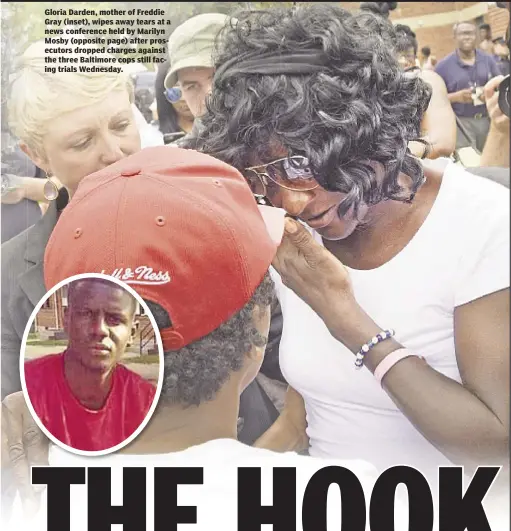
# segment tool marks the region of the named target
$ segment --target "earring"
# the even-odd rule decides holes
[[[43,188],[43,194],[47,201],[53,201],[57,198],[59,193],[59,189],[55,183],[51,179],[52,174],[46,171],[46,181]]]

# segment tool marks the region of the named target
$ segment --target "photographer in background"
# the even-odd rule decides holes
[[[481,50],[476,48],[476,27],[471,21],[456,23],[453,30],[457,49],[440,61],[435,70],[443,79],[447,87],[450,101],[458,122],[457,149],[470,146],[482,153],[490,125],[490,121],[486,107],[483,87],[493,78],[501,74],[494,57]]]

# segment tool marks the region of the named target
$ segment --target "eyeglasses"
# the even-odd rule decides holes
[[[278,159],[263,165],[246,168],[243,173],[254,194],[257,198],[261,198],[271,195],[272,189],[275,185],[285,189],[296,191],[308,191],[313,190],[319,186],[313,175],[307,158],[302,156],[291,156],[284,158]]]
[[[182,92],[180,88],[178,87],[171,87],[173,88],[169,88],[165,89],[164,94],[168,102],[172,104],[178,102],[182,97]]]

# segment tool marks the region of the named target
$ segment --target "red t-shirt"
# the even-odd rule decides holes
[[[51,434],[64,444],[76,449],[88,451],[104,450],[118,445],[131,435],[140,425],[145,418],[152,404],[156,391],[155,386],[121,364],[117,365],[113,373],[111,390],[103,407],[98,410],[91,410],[82,405],[72,393],[65,378],[63,353],[45,356],[25,363],[25,379],[29,398],[38,417]]]

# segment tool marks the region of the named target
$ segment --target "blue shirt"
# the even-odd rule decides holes
[[[489,80],[501,73],[499,68],[494,58],[490,55],[478,49],[475,49],[476,56],[474,65],[464,64],[456,51],[447,56],[438,63],[435,70],[443,79],[446,85],[448,93],[452,93],[472,87],[474,83],[479,87],[484,87]],[[472,117],[479,113],[487,116],[487,110],[485,104],[475,106],[471,103],[452,103],[453,110],[456,115],[462,117]]]

